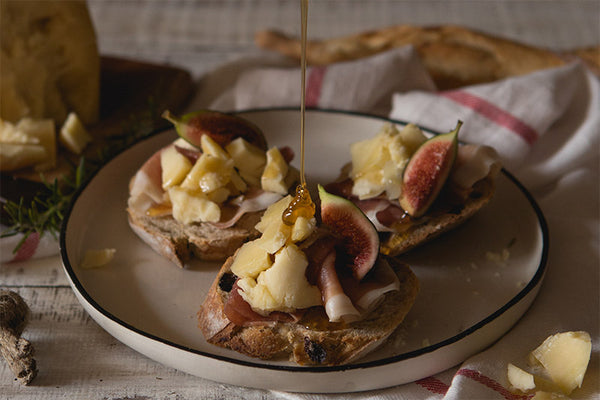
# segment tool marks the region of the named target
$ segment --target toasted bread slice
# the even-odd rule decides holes
[[[396,256],[424,243],[454,228],[463,223],[471,217],[487,204],[491,199],[495,191],[495,179],[493,175],[488,175],[487,177],[479,181],[475,184],[465,200],[459,207],[454,207],[448,210],[444,208],[435,210],[435,205],[432,210],[413,223],[400,233],[381,234],[380,253],[390,256]]]
[[[254,227],[261,218],[264,211],[245,213],[236,224],[229,228],[220,228],[210,223],[200,223],[184,224],[174,219],[171,215],[159,216],[149,216],[129,208],[127,208],[129,224],[135,233],[156,252],[167,258],[180,267],[184,267],[186,263],[194,256],[202,260],[213,261],[223,260],[230,256],[246,241],[255,239],[260,234]]]
[[[250,326],[237,326],[229,320],[224,312],[224,306],[228,298],[231,285],[222,284],[232,277],[230,270],[234,256],[224,263],[210,289],[206,299],[199,312],[199,327],[209,343],[226,348],[254,357],[264,359],[288,359],[302,365],[335,365],[346,364],[358,359],[376,348],[399,326],[414,303],[418,290],[418,280],[408,266],[393,259],[388,260],[400,280],[400,290],[386,293],[380,304],[362,320],[347,324],[329,324],[327,320],[313,321],[314,313],[308,313],[298,322],[274,322],[257,323]],[[311,329],[310,325],[319,327]]]

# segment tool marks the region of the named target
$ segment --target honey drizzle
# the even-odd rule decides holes
[[[301,108],[300,112],[301,116],[300,126],[301,134],[301,162],[300,177],[302,186],[306,186],[304,163],[305,159],[305,148],[304,144],[305,140],[305,108],[306,86],[306,51],[307,29],[308,0],[301,0]]]
[[[299,216],[309,219],[313,217],[315,213],[315,205],[310,196],[305,177],[305,108],[306,86],[306,50],[307,28],[308,4],[308,0],[301,0],[301,101],[300,112],[301,116],[300,125],[300,138],[301,142],[300,163],[300,185],[297,186],[295,196],[288,207],[284,212],[282,216],[283,222],[287,225],[293,225]]]

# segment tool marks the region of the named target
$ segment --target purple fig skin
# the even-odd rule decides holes
[[[361,210],[350,201],[344,198],[329,193],[320,185],[318,185],[319,195],[321,202],[321,221],[330,228],[333,234],[341,238],[343,242],[345,250],[351,261],[350,267],[354,277],[358,280],[363,279],[375,264],[379,253],[379,247],[380,243],[378,234],[374,226]]]
[[[411,216],[416,218],[425,214],[439,194],[449,175],[455,160],[458,149],[458,133],[463,121],[458,121],[456,128],[451,132],[433,137],[422,144],[413,155],[406,166],[403,175],[402,191],[399,201],[402,208]]]
[[[267,144],[263,134],[260,129],[249,121],[237,116],[209,110],[202,110],[186,114],[180,118],[173,115],[167,110],[163,113],[162,117],[173,123],[179,136],[199,149],[202,135],[207,134],[217,143],[222,147],[224,147],[235,139],[241,137],[251,144],[256,146],[265,151],[267,150]]]

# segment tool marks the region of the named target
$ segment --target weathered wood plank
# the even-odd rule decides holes
[[[165,366],[147,358],[122,344],[103,330],[91,319],[80,305],[69,287],[38,287],[13,289],[19,293],[31,308],[31,319],[22,336],[34,344],[39,373],[29,387],[18,385],[6,363],[0,360],[0,399],[22,399],[39,400],[65,397],[83,399],[195,399],[199,392],[211,399],[264,399],[269,392],[225,385],[198,378]]]

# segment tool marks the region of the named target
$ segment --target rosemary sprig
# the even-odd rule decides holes
[[[60,184],[57,178],[51,183],[44,180],[43,183],[47,191],[34,197],[30,204],[26,205],[22,197],[18,203],[9,201],[5,204],[4,208],[12,224],[0,234],[0,238],[12,236],[22,233],[23,236],[14,249],[13,254],[17,251],[31,234],[37,233],[41,236],[45,233],[50,233],[55,239],[59,231],[64,214],[75,192],[83,182],[85,174],[85,162],[82,157],[79,164],[76,168],[74,181],[65,177]]]
[[[154,102],[151,97],[148,101],[149,108],[145,111],[132,116],[123,128],[123,133],[107,138],[104,145],[98,150],[96,157],[90,158],[80,157],[78,165],[73,165],[74,171],[71,178],[64,176],[51,182],[42,181],[46,190],[41,190],[27,205],[22,196],[18,202],[7,201],[3,207],[8,217],[8,227],[0,233],[0,238],[8,237],[22,234],[23,236],[12,251],[16,253],[30,235],[37,232],[40,236],[49,233],[56,239],[60,230],[63,218],[77,190],[100,168],[115,155],[119,153],[137,141],[151,133],[156,128],[156,124],[160,119]]]

